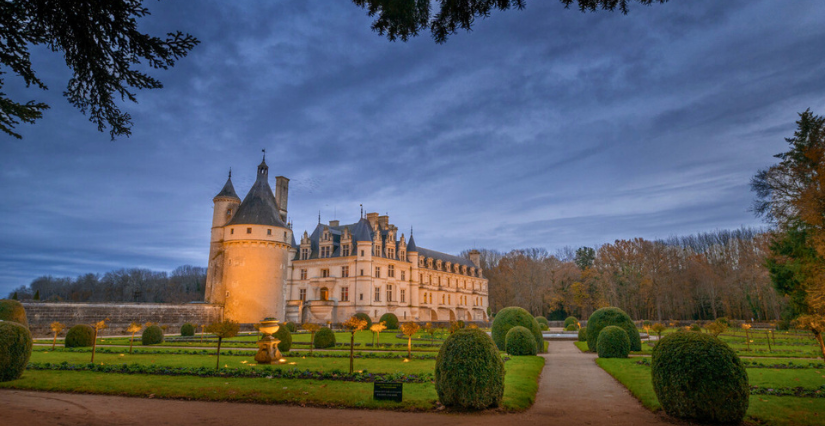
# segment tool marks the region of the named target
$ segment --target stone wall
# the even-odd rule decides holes
[[[179,304],[123,303],[53,303],[23,302],[32,333],[36,336],[46,336],[51,335],[50,324],[56,320],[70,327],[77,324],[91,324],[104,319],[110,327],[103,331],[102,335],[112,335],[125,334],[125,329],[132,322],[137,322],[143,324],[150,321],[169,326],[168,332],[172,334],[178,333],[181,325],[187,322],[194,324],[205,324],[222,319],[222,307],[208,304]]]

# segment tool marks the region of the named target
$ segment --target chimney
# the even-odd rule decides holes
[[[469,257],[472,263],[476,265],[476,267],[480,267],[480,252],[474,249],[469,252]]]
[[[378,220],[379,214],[376,212],[372,213],[367,213],[367,217],[368,222],[369,220],[370,226],[374,228]]]
[[[333,220],[329,221],[329,226],[332,227],[338,227],[340,222],[338,221],[340,220]]]
[[[278,206],[281,220],[285,222],[287,221],[288,191],[289,179],[283,176],[277,176],[276,179],[275,198]]]
[[[389,224],[387,215],[382,215],[384,216],[379,216],[378,221],[379,224],[381,228],[386,229],[387,229]]]

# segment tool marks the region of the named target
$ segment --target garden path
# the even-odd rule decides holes
[[[525,412],[518,414],[458,414],[412,413],[343,409],[306,408],[295,406],[167,400],[96,395],[0,390],[0,417],[4,425],[151,425],[155,426],[170,425],[239,425],[250,426],[280,424],[314,425],[319,424],[356,424],[360,426],[404,426],[469,425],[476,426],[542,424],[623,426],[628,425],[672,425],[664,416],[651,413],[632,397],[626,389],[594,363],[595,355],[582,353],[570,342],[550,342],[549,353],[542,355],[547,361],[539,381],[539,388],[535,405]]]

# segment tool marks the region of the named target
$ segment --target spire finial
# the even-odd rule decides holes
[[[265,149],[262,149],[263,155],[263,161],[265,161],[265,157],[266,151]]]
[[[412,238],[413,232],[413,227],[411,224],[411,232],[410,233]]]
[[[318,224],[322,223],[321,222],[321,212],[319,209],[318,220]]]
[[[363,219],[364,215],[364,213],[363,204],[360,204],[360,218]]]
[[[229,169],[228,177],[231,179],[231,173],[232,175],[231,166]]]

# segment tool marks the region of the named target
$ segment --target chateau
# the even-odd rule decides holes
[[[206,289],[206,302],[224,306],[224,317],[243,323],[255,323],[266,317],[296,322],[335,323],[344,321],[357,312],[366,313],[375,321],[388,312],[396,315],[400,321],[487,321],[487,283],[479,267],[480,253],[470,251],[470,260],[417,246],[411,233],[409,242],[388,217],[369,212],[354,223],[341,225],[337,220],[317,225],[311,235],[305,231],[298,244],[287,220],[288,178],[276,176],[274,194],[269,184],[267,164],[263,160],[257,170],[257,179],[242,202],[236,193],[230,176],[223,188],[215,197]]]

